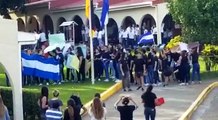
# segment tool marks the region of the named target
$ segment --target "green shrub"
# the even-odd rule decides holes
[[[40,94],[38,90],[23,89],[23,105],[24,119],[27,120],[36,120],[38,118],[39,114],[39,108],[37,102]],[[9,113],[12,117],[13,113],[13,103],[12,92],[11,88],[5,87],[0,87],[0,92],[2,96],[4,103],[7,107],[9,111]]]

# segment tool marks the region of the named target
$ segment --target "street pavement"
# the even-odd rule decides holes
[[[218,111],[217,113],[218,109],[218,88],[215,89],[209,94],[207,98],[199,107],[193,115],[192,118],[192,120],[218,120]]]
[[[189,107],[196,99],[201,92],[211,83],[215,81],[205,81],[207,82],[202,82],[202,84],[197,84],[186,86],[180,86],[176,84],[170,85],[166,87],[154,87],[154,93],[156,93],[157,97],[164,97],[166,103],[165,104],[161,106],[156,108],[157,110],[157,114],[156,119],[159,120],[177,120]],[[136,87],[137,86],[133,86],[132,89],[134,90],[130,92],[126,92],[120,91],[114,95],[109,99],[105,101],[107,110],[107,120],[119,120],[119,112],[114,109],[114,103],[119,99],[121,95],[128,95],[132,97],[139,107],[138,109],[134,111],[134,120],[145,120],[143,112],[144,110],[143,105],[141,102],[141,96],[143,92],[139,90],[137,92]],[[82,119],[85,120],[90,120],[90,119],[89,115],[87,115]]]

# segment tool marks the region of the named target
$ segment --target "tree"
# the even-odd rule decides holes
[[[10,10],[23,11],[24,6],[25,2],[25,0],[0,0],[0,15],[4,15],[2,16],[8,15],[8,14]]]
[[[218,44],[218,12],[215,11],[218,11],[218,0],[170,0],[167,2],[169,2],[168,6],[170,13],[173,17],[174,20],[182,26],[183,39],[186,41],[199,41],[205,43],[207,43]]]

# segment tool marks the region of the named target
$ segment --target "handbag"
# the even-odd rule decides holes
[[[164,98],[162,97],[155,99],[155,104],[156,106],[160,106],[164,104],[165,102]]]

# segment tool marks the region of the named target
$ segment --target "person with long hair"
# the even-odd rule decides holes
[[[127,97],[123,96],[115,103],[114,107],[115,105],[115,109],[117,109],[120,113],[120,120],[133,120],[133,114],[134,110],[138,109],[137,108],[137,104],[133,100],[131,97]],[[129,105],[130,101],[135,105]],[[122,104],[124,105],[119,105],[119,104],[122,100]]]
[[[77,47],[77,56],[79,60],[79,72],[77,72],[78,82],[84,82],[85,80],[85,61],[84,56],[82,50],[82,48],[81,47]],[[82,80],[81,78],[82,75]]]
[[[107,112],[106,108],[104,108],[102,103],[100,99],[96,97],[95,99],[94,97],[93,103],[92,101],[91,108],[89,110],[89,114],[91,118],[91,120],[104,120],[106,118],[106,114]]]
[[[7,107],[5,106],[2,98],[0,94],[0,120],[10,120],[10,118]]]
[[[157,98],[155,93],[152,92],[153,88],[153,86],[151,85],[149,85],[145,93],[144,92],[142,96],[141,96],[143,104],[144,104],[144,111],[145,119],[148,120],[155,120],[156,112],[155,106],[155,102],[156,98]]]
[[[38,101],[38,104],[40,108],[40,114],[41,120],[46,120],[46,115],[45,117],[46,110],[47,110],[49,106],[48,105],[48,100],[49,92],[48,88],[44,86],[44,87],[41,88],[41,93],[40,97]]]
[[[189,58],[188,57],[187,51],[183,51],[182,50],[181,55],[178,62],[179,70],[179,71],[181,82],[180,86],[181,85],[188,85],[189,84],[190,70]]]
[[[65,109],[64,114],[64,119],[62,120],[81,120],[80,111],[78,107],[76,105],[75,101],[73,99],[69,99],[67,103],[67,109]]]

